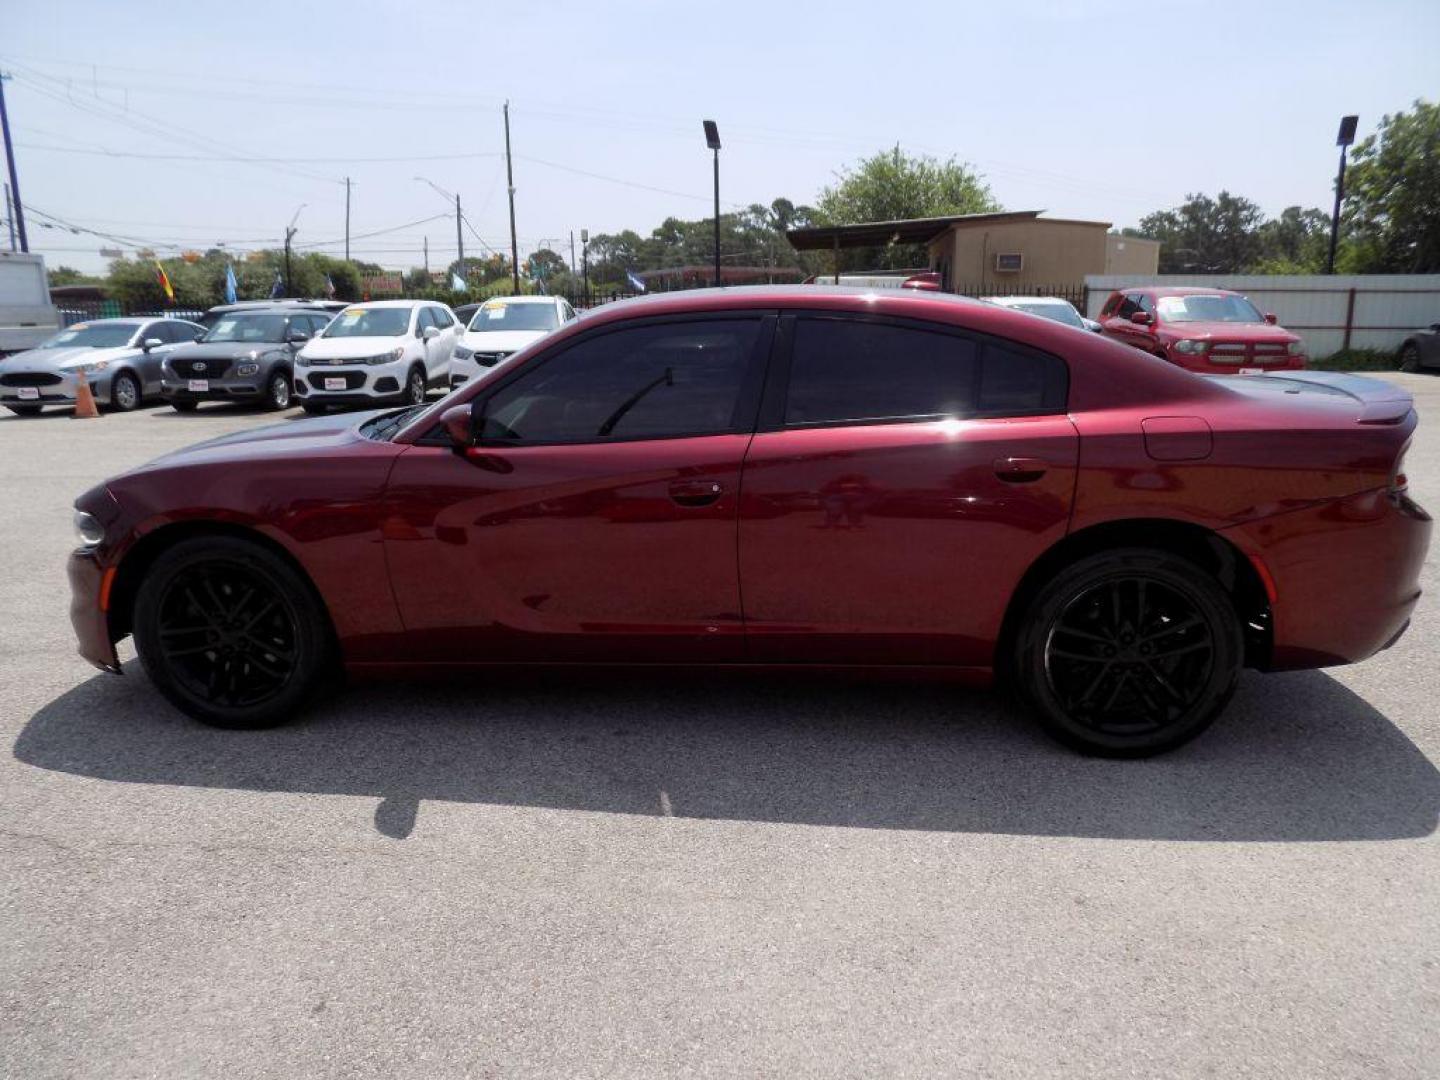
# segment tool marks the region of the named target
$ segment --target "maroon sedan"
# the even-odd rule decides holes
[[[83,547],[71,556],[72,616],[85,658],[118,672],[114,642],[130,633],[155,687],[191,717],[230,728],[273,724],[295,713],[334,664],[356,673],[544,663],[865,667],[948,673],[972,684],[1008,676],[1050,733],[1087,752],[1137,756],[1176,746],[1200,732],[1224,706],[1244,665],[1271,670],[1356,662],[1391,644],[1407,626],[1430,533],[1429,517],[1407,497],[1401,462],[1417,422],[1409,395],[1379,380],[1320,374],[1205,379],[1082,331],[990,305],[938,294],[768,287],[683,293],[610,305],[567,326],[435,406],[291,423],[203,442],[93,488],[75,504]]]
[[[1300,370],[1306,367],[1305,343],[1299,336],[1277,325],[1275,314],[1260,312],[1243,294],[1212,288],[1176,287],[1144,287],[1115,291],[1107,300],[1098,317],[1103,334],[1187,369],[1209,374],[1260,373],[1275,370]]]

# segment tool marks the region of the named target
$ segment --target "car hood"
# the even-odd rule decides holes
[[[393,337],[363,336],[315,339],[305,345],[301,354],[310,359],[356,358],[377,355],[406,344],[411,338],[407,335]]]
[[[72,369],[82,364],[113,360],[132,355],[137,351],[132,346],[102,348],[74,347],[35,349],[15,354],[5,359],[0,366],[7,372],[40,372],[51,373]]]
[[[310,458],[341,450],[358,442],[375,445],[358,433],[359,425],[388,409],[284,421],[258,428],[227,434],[173,451],[124,474],[118,479],[175,467],[251,464],[266,460]]]
[[[464,348],[482,352],[516,352],[548,335],[551,331],[465,331],[460,343]]]
[[[271,342],[218,342],[214,343],[200,343],[182,346],[168,353],[168,359],[226,359],[247,358],[284,347],[279,343]]]
[[[1166,330],[1178,336],[1197,339],[1210,339],[1228,341],[1264,343],[1273,342],[1283,344],[1300,339],[1297,335],[1281,327],[1263,323],[1186,322],[1164,324]]]

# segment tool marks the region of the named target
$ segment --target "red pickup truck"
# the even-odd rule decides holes
[[[1141,287],[1118,290],[1110,295],[1100,313],[1101,332],[1108,337],[1127,343],[1189,370],[1211,374],[1303,369],[1306,365],[1306,346],[1301,338],[1277,325],[1274,314],[1260,312],[1243,294],[1217,289],[1177,287]]]

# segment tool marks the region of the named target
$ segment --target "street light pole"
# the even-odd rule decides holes
[[[503,107],[506,152],[506,163],[512,255],[512,269],[513,291],[515,295],[519,295],[518,243],[516,234],[513,171],[512,162],[509,117],[507,99]]]
[[[0,130],[3,130],[3,139],[7,162],[10,192],[12,201],[14,226],[18,234],[20,252],[29,252],[28,241],[18,180],[14,152],[4,94],[4,83],[11,77],[0,72]]]
[[[721,145],[717,124],[712,120],[704,120],[703,125],[708,146],[713,153],[714,199],[714,287],[721,287],[720,220],[719,175],[718,153]]]
[[[590,290],[588,276],[588,229],[581,229],[582,253],[582,275],[585,305],[588,309],[590,305]]]
[[[1335,185],[1335,195],[1327,260],[1326,273],[1333,276],[1338,243],[1338,236],[1341,210],[1344,193],[1344,182],[1348,146],[1353,144],[1359,116],[1350,115],[1342,117],[1336,143],[1340,148],[1339,164]]]
[[[468,276],[465,262],[463,242],[463,235],[461,230],[462,220],[461,201],[458,192],[455,196],[457,240],[458,258],[461,279],[468,285]]]

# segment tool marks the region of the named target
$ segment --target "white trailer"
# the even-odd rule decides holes
[[[60,312],[51,302],[43,257],[38,254],[0,251],[0,357],[32,348],[60,330]]]

